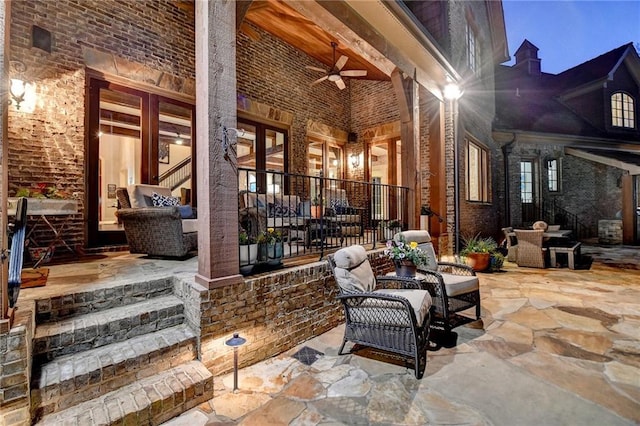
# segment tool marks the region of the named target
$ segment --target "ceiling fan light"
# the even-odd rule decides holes
[[[337,81],[341,79],[341,76],[338,74],[329,74],[328,76],[328,80],[333,82]]]

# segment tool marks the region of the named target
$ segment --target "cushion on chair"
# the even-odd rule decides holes
[[[171,196],[171,192],[170,188],[162,187],[157,185],[139,184],[134,184],[127,188],[132,208],[149,207],[153,207],[153,203],[151,198],[154,192],[160,195],[167,197]]]
[[[198,231],[198,220],[196,219],[182,219],[182,230],[184,234],[189,233],[194,233]]]
[[[561,227],[561,225],[548,225],[547,230],[548,231],[559,231]]]
[[[537,222],[533,223],[532,229],[537,230],[541,230],[546,231],[548,227],[547,223],[543,221],[535,221]]]
[[[432,303],[431,297],[428,291],[424,290],[402,289],[382,289],[374,291],[377,293],[381,293],[406,298],[411,305],[415,313],[417,322],[421,326],[427,317]],[[363,304],[359,306],[364,306],[364,302]]]
[[[158,193],[154,191],[152,194],[151,199],[154,207],[166,207],[179,206],[179,198],[171,196],[165,196]]]
[[[423,269],[435,271],[438,269],[438,265],[436,256],[429,232],[425,230],[408,230],[406,231],[400,232],[394,235],[394,240],[400,241],[401,237],[405,237],[405,241],[410,242],[414,241],[418,243],[418,247],[428,255],[428,259],[426,264],[422,266]]]
[[[334,254],[335,270],[335,277],[338,284],[344,291],[351,292],[371,292],[375,287],[375,277],[367,256],[366,250],[361,245],[354,245],[339,250]]]
[[[454,297],[461,294],[465,294],[479,289],[479,282],[478,277],[474,276],[459,275],[447,273],[441,273],[445,286],[448,297]]]

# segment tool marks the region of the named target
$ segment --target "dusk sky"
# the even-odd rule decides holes
[[[557,74],[632,41],[637,50],[640,43],[640,0],[514,0],[503,0],[503,4],[509,51],[512,60],[507,65],[513,65],[515,52],[525,39],[537,46],[543,72]]]

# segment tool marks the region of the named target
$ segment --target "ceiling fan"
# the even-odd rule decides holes
[[[331,45],[333,50],[333,67],[328,72],[324,69],[312,66],[306,66],[307,69],[326,73],[326,75],[318,79],[311,84],[311,86],[318,84],[325,80],[335,82],[339,89],[342,90],[346,87],[342,77],[352,77],[367,76],[367,70],[342,70],[348,60],[348,56],[342,55],[336,62],[336,51],[337,43],[331,41]]]

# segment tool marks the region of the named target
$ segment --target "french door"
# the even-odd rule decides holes
[[[126,243],[122,226],[115,215],[117,209],[116,188],[140,183],[161,185],[171,188],[173,195],[184,198],[185,194],[195,194],[195,170],[193,158],[194,151],[195,109],[194,105],[91,77],[88,90],[87,182],[87,222],[88,246],[93,247]]]

